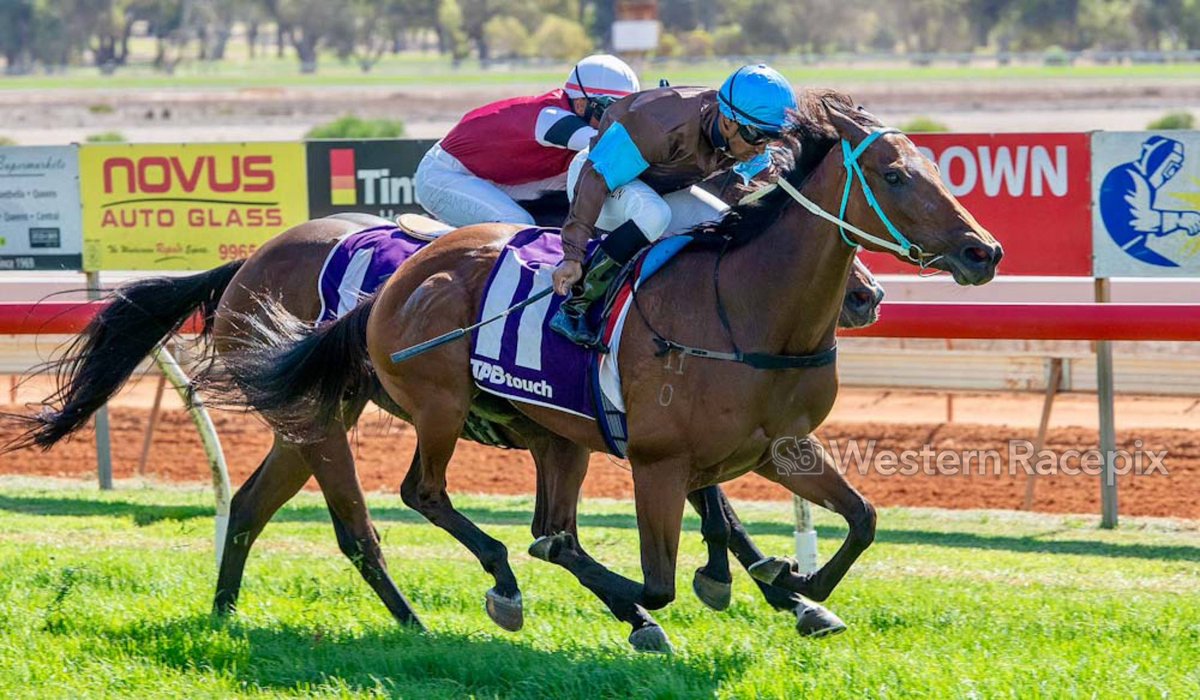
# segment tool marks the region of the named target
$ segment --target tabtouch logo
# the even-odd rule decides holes
[[[502,366],[478,359],[471,359],[473,377],[478,381],[519,390],[533,395],[549,399],[553,398],[553,387],[544,379],[537,381],[530,380],[507,373]]]

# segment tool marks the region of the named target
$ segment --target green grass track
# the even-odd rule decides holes
[[[897,509],[882,510],[878,538],[828,604],[851,626],[842,636],[816,641],[797,638],[790,616],[771,611],[743,571],[735,572],[734,604],[722,614],[705,609],[691,594],[690,579],[704,552],[694,516],[685,521],[676,602],[657,615],[678,650],[672,657],[640,656],[626,646],[626,630],[566,572],[526,555],[531,498],[463,497],[455,501],[472,519],[507,544],[526,599],[526,629],[511,635],[492,625],[481,605],[490,579],[462,547],[389,494],[370,497],[393,575],[431,630],[424,634],[399,629],[336,548],[326,509],[316,493],[299,496],[267,527],[250,559],[238,615],[225,623],[208,617],[214,579],[211,495],[203,491],[128,486],[110,494],[56,481],[0,480],[0,698],[181,697],[411,697],[680,698],[685,697],[912,698],[1200,697],[1200,536],[1196,522],[1128,519],[1117,532],[1099,531],[1092,517]],[[586,502],[580,521],[583,540],[593,555],[623,573],[640,578],[635,520],[630,502]],[[784,554],[792,548],[789,504],[738,504],[743,518],[764,550]],[[822,511],[817,515],[823,554],[829,554],[846,529]]]

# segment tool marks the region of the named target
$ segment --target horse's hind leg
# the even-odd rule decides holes
[[[258,468],[239,489],[232,499],[230,518],[219,571],[213,609],[215,613],[222,615],[233,612],[236,608],[245,565],[251,546],[276,511],[296,494],[311,475],[307,464],[298,452],[286,446],[277,438],[275,443]]]
[[[531,555],[565,568],[600,599],[618,619],[631,625],[630,643],[642,651],[670,651],[670,643],[662,629],[640,602],[643,587],[636,582],[612,572],[585,553],[578,540],[576,532],[577,510],[581,486],[587,470],[588,450],[562,438],[548,435],[528,440],[538,471],[538,510],[531,529],[535,539],[529,550]]]
[[[465,410],[460,410],[452,403],[440,402],[432,398],[421,403],[412,419],[418,436],[418,447],[410,469],[401,486],[401,494],[405,503],[419,512],[432,523],[445,530],[475,555],[486,572],[493,576],[495,585],[485,595],[486,610],[493,621],[506,630],[515,631],[523,627],[523,609],[518,583],[509,563],[507,549],[502,543],[488,535],[454,507],[446,490],[446,470],[465,420]]]
[[[312,469],[325,498],[332,520],[339,547],[376,593],[392,615],[401,623],[422,627],[410,604],[391,578],[381,548],[378,533],[372,523],[354,465],[353,458],[345,428],[335,424],[320,442],[300,447]]]
[[[718,611],[726,609],[730,603],[732,582],[727,549],[730,544],[731,530],[720,504],[721,493],[719,486],[710,486],[690,493],[687,498],[701,518],[701,532],[708,551],[708,558],[705,564],[696,570],[693,579],[693,592],[707,606]]]
[[[808,463],[822,465],[820,471],[815,473],[780,473],[774,464],[768,464],[756,470],[759,474],[782,485],[794,494],[834,511],[845,519],[849,529],[846,539],[836,553],[817,571],[811,574],[801,574],[795,561],[789,558],[767,558],[751,567],[750,573],[757,579],[813,599],[819,602],[826,600],[861,553],[867,549],[874,540],[876,520],[875,510],[866,499],[853,488],[830,461],[824,449],[811,438],[799,440],[800,449],[817,451],[816,459]]]

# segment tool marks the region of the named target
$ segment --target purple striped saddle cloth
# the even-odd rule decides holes
[[[318,285],[322,304],[318,322],[326,322],[340,317],[355,307],[361,299],[372,294],[411,256],[430,242],[411,237],[396,226],[380,226],[366,229],[343,236],[328,255],[319,277]]]

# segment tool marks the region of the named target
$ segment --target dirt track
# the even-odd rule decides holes
[[[197,88],[110,90],[101,83],[94,89],[0,92],[0,123],[3,133],[24,145],[69,143],[99,131],[117,130],[134,142],[185,142],[299,139],[313,125],[350,113],[366,118],[399,118],[405,122],[409,137],[438,138],[468,110],[491,101],[542,90],[546,85],[355,87]],[[930,115],[958,131],[1069,131],[1139,129],[1168,109],[1195,110],[1200,103],[1200,81],[1172,79],[1044,79],[1032,81],[998,77],[992,80],[923,80],[844,82],[835,87],[847,91],[887,121],[898,123],[918,115]],[[98,113],[96,104],[108,106]]]
[[[1165,465],[1169,475],[1122,476],[1119,480],[1121,513],[1200,519],[1200,433],[1188,430],[1152,429],[1137,431],[1145,450],[1169,450]],[[1021,506],[1026,476],[993,476],[881,475],[877,472],[862,474],[851,464],[848,477],[877,505],[1015,509]],[[968,424],[929,425],[880,423],[833,423],[821,431],[824,439],[844,446],[846,440],[857,440],[865,452],[869,440],[877,440],[876,449],[919,449],[927,443],[939,451],[994,449],[1007,454],[1008,440],[1032,438],[1032,430]],[[370,412],[364,417],[354,441],[360,477],[368,490],[397,490],[416,444],[412,427]],[[463,442],[448,473],[452,492],[531,493],[534,487],[533,463],[525,453],[486,448]],[[177,410],[165,411],[150,454],[148,473],[152,478],[174,481],[202,481],[208,477],[201,445],[186,414]],[[89,433],[48,453],[23,452],[0,456],[0,473],[81,477],[95,474],[95,456]],[[270,445],[270,432],[254,418],[219,412],[214,415],[235,484],[240,484],[254,469]],[[1051,512],[1098,513],[1100,486],[1096,477],[1059,475],[1038,478],[1036,509]],[[134,476],[148,414],[146,407],[118,407],[112,410],[115,469],[117,478]],[[585,496],[630,497],[632,484],[625,467],[605,456],[595,456],[584,489]],[[751,474],[726,485],[733,498],[777,501],[788,497],[780,487]],[[1057,451],[1095,447],[1096,432],[1082,428],[1052,429],[1047,448]],[[0,444],[12,436],[12,428],[0,428]]]

